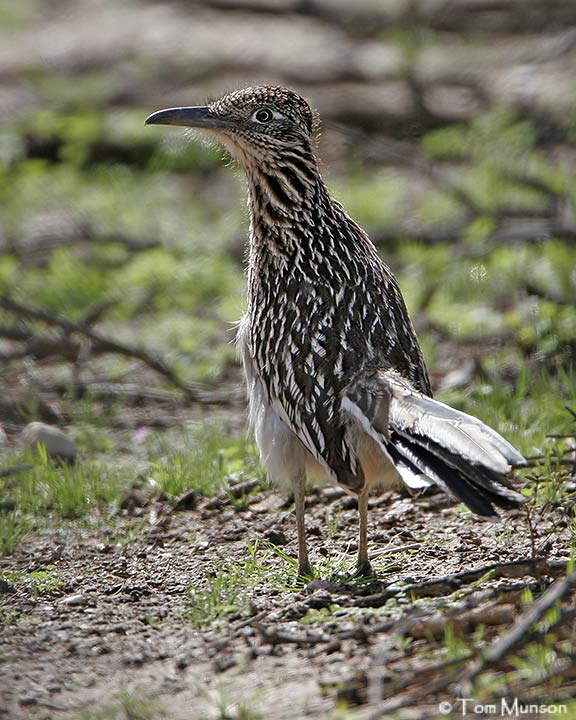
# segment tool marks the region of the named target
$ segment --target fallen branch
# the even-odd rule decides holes
[[[268,644],[275,645],[284,643],[289,644],[295,644],[300,646],[315,645],[331,642],[332,638],[324,634],[307,634],[305,635],[286,633],[271,627],[265,626],[260,623],[253,623],[253,626],[257,631],[261,637],[263,642]]]
[[[90,341],[92,352],[117,354],[125,357],[137,359],[166,379],[177,388],[182,391],[187,400],[193,402],[207,402],[196,389],[181,380],[173,369],[160,357],[140,347],[131,346],[104,336],[84,323],[74,322],[56,315],[45,310],[29,307],[6,296],[0,296],[0,307],[22,317],[42,322],[49,326],[58,328],[67,335],[77,334]],[[13,339],[25,339],[26,332],[14,325],[13,330]],[[59,343],[61,348],[66,345],[65,338],[52,339],[51,343]],[[85,349],[85,343],[74,344],[74,349],[80,351],[80,344]],[[16,330],[20,330],[20,337],[15,336]],[[28,342],[34,337],[32,333],[28,338]],[[70,342],[68,342],[68,351],[71,352]]]
[[[465,585],[479,580],[489,574],[492,578],[499,577],[518,578],[526,576],[540,577],[545,576],[557,577],[566,572],[567,563],[563,561],[549,561],[543,558],[535,558],[488,565],[475,570],[465,571],[418,583],[401,586],[391,586],[380,592],[365,596],[347,598],[345,604],[358,607],[381,607],[390,599],[402,595],[408,595],[416,598],[427,597],[434,597],[450,594]]]
[[[367,715],[361,717],[366,720],[378,720],[404,707],[416,707],[428,697],[446,690],[457,683],[464,688],[463,696],[470,693],[467,687],[481,672],[498,663],[514,650],[522,646],[532,638],[531,629],[540,620],[576,586],[576,571],[573,571],[569,576],[551,586],[540,599],[511,630],[492,644],[486,653],[466,672],[465,664],[474,657],[473,653],[468,653],[454,662],[465,665],[432,681],[421,682],[423,675],[429,674],[429,668],[426,667],[401,680],[394,686],[392,696],[369,711]],[[550,629],[556,628],[568,619],[572,619],[576,613],[575,609],[571,607],[565,611]],[[414,691],[400,695],[399,691],[417,684],[418,688]]]
[[[229,503],[231,499],[238,499],[250,493],[254,488],[258,487],[261,483],[260,479],[253,479],[240,483],[239,483],[228,488],[225,493],[220,494],[206,502],[204,509],[209,510],[217,509],[218,508]]]
[[[472,682],[481,673],[490,667],[497,665],[513,651],[527,644],[533,637],[531,631],[534,625],[544,617],[548,611],[563,600],[572,590],[576,589],[576,569],[565,578],[553,584],[542,596],[520,619],[512,629],[492,644],[483,654],[480,660],[475,663],[466,676],[466,680]],[[554,628],[565,622],[567,618],[573,617],[573,612],[567,612],[554,623]]]

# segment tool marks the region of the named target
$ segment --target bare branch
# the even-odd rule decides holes
[[[45,310],[29,307],[6,296],[0,296],[0,307],[23,317],[33,320],[42,322],[49,326],[58,328],[68,335],[77,334],[90,341],[92,351],[99,353],[110,353],[140,360],[147,366],[168,380],[176,387],[182,391],[187,400],[192,402],[205,400],[199,396],[197,390],[180,379],[174,370],[160,357],[141,347],[135,347],[107,337],[81,322],[74,322],[56,315]],[[24,339],[26,332],[22,330],[22,338],[17,339]]]
[[[565,578],[553,584],[510,630],[490,646],[483,654],[482,658],[475,663],[466,676],[467,680],[472,681],[485,670],[498,664],[508,655],[515,650],[523,646],[532,639],[531,631],[535,624],[542,619],[544,615],[576,588],[576,569]],[[564,619],[571,616],[568,614]]]

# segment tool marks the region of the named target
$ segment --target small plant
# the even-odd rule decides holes
[[[341,514],[337,511],[335,512],[327,510],[325,514],[325,520],[327,527],[327,534],[328,538],[333,539],[337,534],[340,528],[341,524]]]
[[[66,586],[66,582],[59,574],[55,572],[51,566],[47,566],[46,569],[41,569],[31,572],[28,577],[29,581],[29,585],[32,595],[36,598],[43,596],[50,595],[61,594]]]
[[[537,683],[545,680],[550,677],[553,677],[559,665],[559,658],[554,646],[556,638],[552,635],[544,638],[540,641],[528,644],[524,649],[521,655],[510,657],[510,663],[515,669],[514,676],[519,679],[527,680]]]
[[[220,685],[214,689],[206,688],[201,688],[200,693],[203,698],[210,709],[207,713],[200,716],[200,720],[263,720],[264,716],[253,707],[257,701],[256,697],[253,693],[248,697],[240,697],[238,692]]]
[[[203,627],[214,624],[218,625],[228,615],[236,611],[239,603],[241,588],[238,576],[228,568],[220,568],[215,577],[210,579],[204,588],[198,589],[191,587],[187,592],[188,603],[184,612],[184,617],[197,627]]]
[[[162,711],[161,703],[157,700],[146,695],[143,690],[139,688],[131,690],[124,688],[117,693],[117,702],[95,710],[82,710],[79,716],[80,720],[150,720],[161,715]]]
[[[394,639],[397,650],[403,654],[407,654],[411,647],[415,639],[409,635],[403,635],[397,634]]]
[[[160,711],[160,703],[156,700],[145,695],[143,690],[140,689],[134,690],[123,689],[118,693],[120,714],[119,718],[130,720],[152,720]]]
[[[203,587],[199,589],[194,586],[189,587],[186,593],[188,600],[183,611],[184,617],[197,627],[203,627],[211,625],[221,626],[226,624],[227,616],[249,609],[255,588],[264,593],[267,589],[282,590],[295,588],[286,579],[286,570],[278,565],[273,565],[271,561],[275,555],[287,560],[294,571],[294,580],[296,580],[296,561],[288,556],[275,546],[270,545],[261,551],[258,541],[248,542],[248,556],[243,561],[223,562],[218,565],[215,574],[209,578]]]
[[[21,614],[19,611],[9,608],[4,604],[0,604],[0,626],[7,625],[16,625],[21,618]]]
[[[444,643],[449,659],[456,660],[469,656],[470,649],[463,637],[459,635],[453,623],[449,622],[444,632]]]
[[[28,535],[32,528],[32,522],[23,516],[18,510],[13,510],[0,516],[0,555],[12,555],[24,538]]]

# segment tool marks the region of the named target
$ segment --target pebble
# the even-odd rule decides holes
[[[22,445],[27,448],[37,448],[38,445],[44,445],[48,456],[74,463],[76,459],[76,448],[74,440],[57,427],[51,426],[41,422],[31,422],[23,430],[20,436],[20,440]]]
[[[284,532],[280,530],[270,529],[265,535],[266,539],[271,543],[277,546],[282,546],[287,544],[288,540]]]
[[[69,606],[78,606],[85,605],[88,601],[85,595],[81,593],[62,598],[59,602],[60,605]]]

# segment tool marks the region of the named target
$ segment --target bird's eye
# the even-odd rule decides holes
[[[252,117],[256,122],[261,123],[269,123],[274,117],[273,113],[270,109],[266,108],[261,108],[254,112]]]

